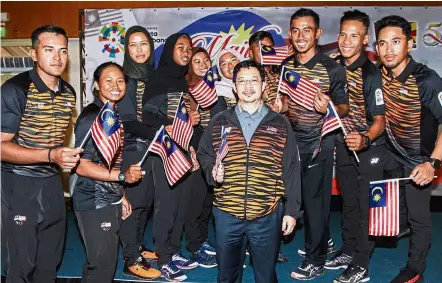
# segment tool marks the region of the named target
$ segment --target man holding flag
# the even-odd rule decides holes
[[[346,75],[349,97],[349,114],[342,121],[348,136],[338,133],[336,147],[336,172],[343,201],[342,224],[342,232],[343,244],[339,252],[332,258],[326,261],[325,268],[333,270],[341,268],[346,269],[334,282],[364,282],[370,278],[368,272],[368,265],[374,242],[369,239],[368,231],[369,195],[367,191],[370,181],[383,179],[384,138],[382,134],[385,127],[385,109],[382,91],[381,75],[377,67],[365,56],[364,49],[370,39],[368,32],[370,21],[368,15],[357,10],[345,12],[341,20],[340,32],[338,36],[339,51],[341,55],[338,59],[340,63],[346,70]],[[352,151],[356,151],[360,162],[356,160]]]
[[[323,32],[319,25],[319,15],[310,9],[300,9],[291,16],[289,35],[297,54],[287,58],[282,64],[285,69],[294,71],[304,78],[317,85],[321,90],[316,93],[313,103],[313,110],[307,108],[288,98],[288,115],[295,133],[300,152],[302,173],[302,196],[305,215],[305,252],[301,250],[297,252],[306,256],[306,260],[290,274],[293,278],[301,280],[312,279],[322,274],[328,251],[333,252],[333,242],[329,243],[328,220],[331,197],[331,183],[333,166],[334,134],[325,135],[320,146],[324,117],[330,100],[336,105],[337,113],[342,117],[348,113],[348,96],[345,90],[345,70],[326,55],[318,52],[317,47],[317,41]],[[314,158],[314,153],[320,145],[319,153]]]
[[[396,178],[411,177],[410,181],[404,181],[404,190],[399,192],[405,196],[411,232],[407,266],[390,282],[394,283],[415,282],[423,282],[423,273],[426,267],[426,259],[431,241],[431,216],[429,204],[431,196],[429,185],[432,181],[436,170],[441,167],[442,151],[442,135],[437,138],[439,125],[442,124],[442,80],[436,72],[424,65],[416,62],[409,54],[413,47],[413,40],[411,36],[411,26],[407,20],[398,16],[388,16],[375,23],[377,44],[376,49],[381,60],[382,84],[386,111],[387,153],[383,167]]]
[[[293,231],[297,221],[301,215],[300,208],[301,194],[300,181],[300,162],[295,137],[289,122],[285,117],[269,109],[262,101],[262,92],[265,87],[265,76],[262,66],[250,61],[244,61],[235,66],[233,74],[234,89],[238,96],[238,105],[216,115],[208,125],[200,142],[198,156],[208,184],[214,187],[214,212],[216,227],[216,254],[219,271],[218,282],[241,282],[246,245],[249,244],[254,267],[255,279],[257,283],[277,282],[275,267],[280,246],[281,234],[288,235]]]

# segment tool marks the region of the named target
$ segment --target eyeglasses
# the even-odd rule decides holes
[[[240,79],[241,80],[237,80],[236,83],[241,86],[245,86],[248,82],[249,83],[253,86],[257,86],[260,82],[261,84],[261,80],[257,79],[252,79],[248,80]]]

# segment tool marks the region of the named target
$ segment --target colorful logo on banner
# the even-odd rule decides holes
[[[411,36],[413,40],[413,49],[416,49],[417,47],[417,22],[409,22],[411,26]]]
[[[179,31],[183,33],[187,33],[191,36],[193,45],[204,48],[208,51],[211,58],[214,59],[223,48],[228,47],[232,47],[247,58],[249,49],[248,45],[248,41],[251,35],[257,31],[264,30],[271,33],[277,46],[286,45],[285,41],[282,35],[283,30],[280,26],[273,25],[268,21],[262,17],[254,13],[248,11],[234,10],[229,10],[207,16],[196,21]],[[160,45],[155,51],[155,56],[158,62],[164,45]]]
[[[102,51],[102,53],[108,53],[109,58],[115,58],[117,53],[124,52],[125,37],[126,29],[117,22],[112,22],[111,24],[103,26],[100,31],[99,42],[103,42],[104,44]]]
[[[422,40],[425,45],[431,47],[442,47],[442,22],[440,23],[432,23],[428,24],[422,37]]]

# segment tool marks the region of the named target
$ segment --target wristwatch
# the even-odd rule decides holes
[[[363,136],[364,138],[364,148],[369,148],[371,145],[371,141],[369,137],[367,136],[369,135],[365,135]]]
[[[122,172],[121,171],[118,175],[118,181],[122,184],[124,184],[126,180],[126,174]]]
[[[431,166],[436,170],[440,169],[442,167],[442,163],[441,160],[434,158],[430,158],[429,163],[430,161]]]

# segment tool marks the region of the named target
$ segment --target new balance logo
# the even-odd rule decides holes
[[[379,160],[379,158],[372,158],[371,160],[371,164],[377,164]]]

